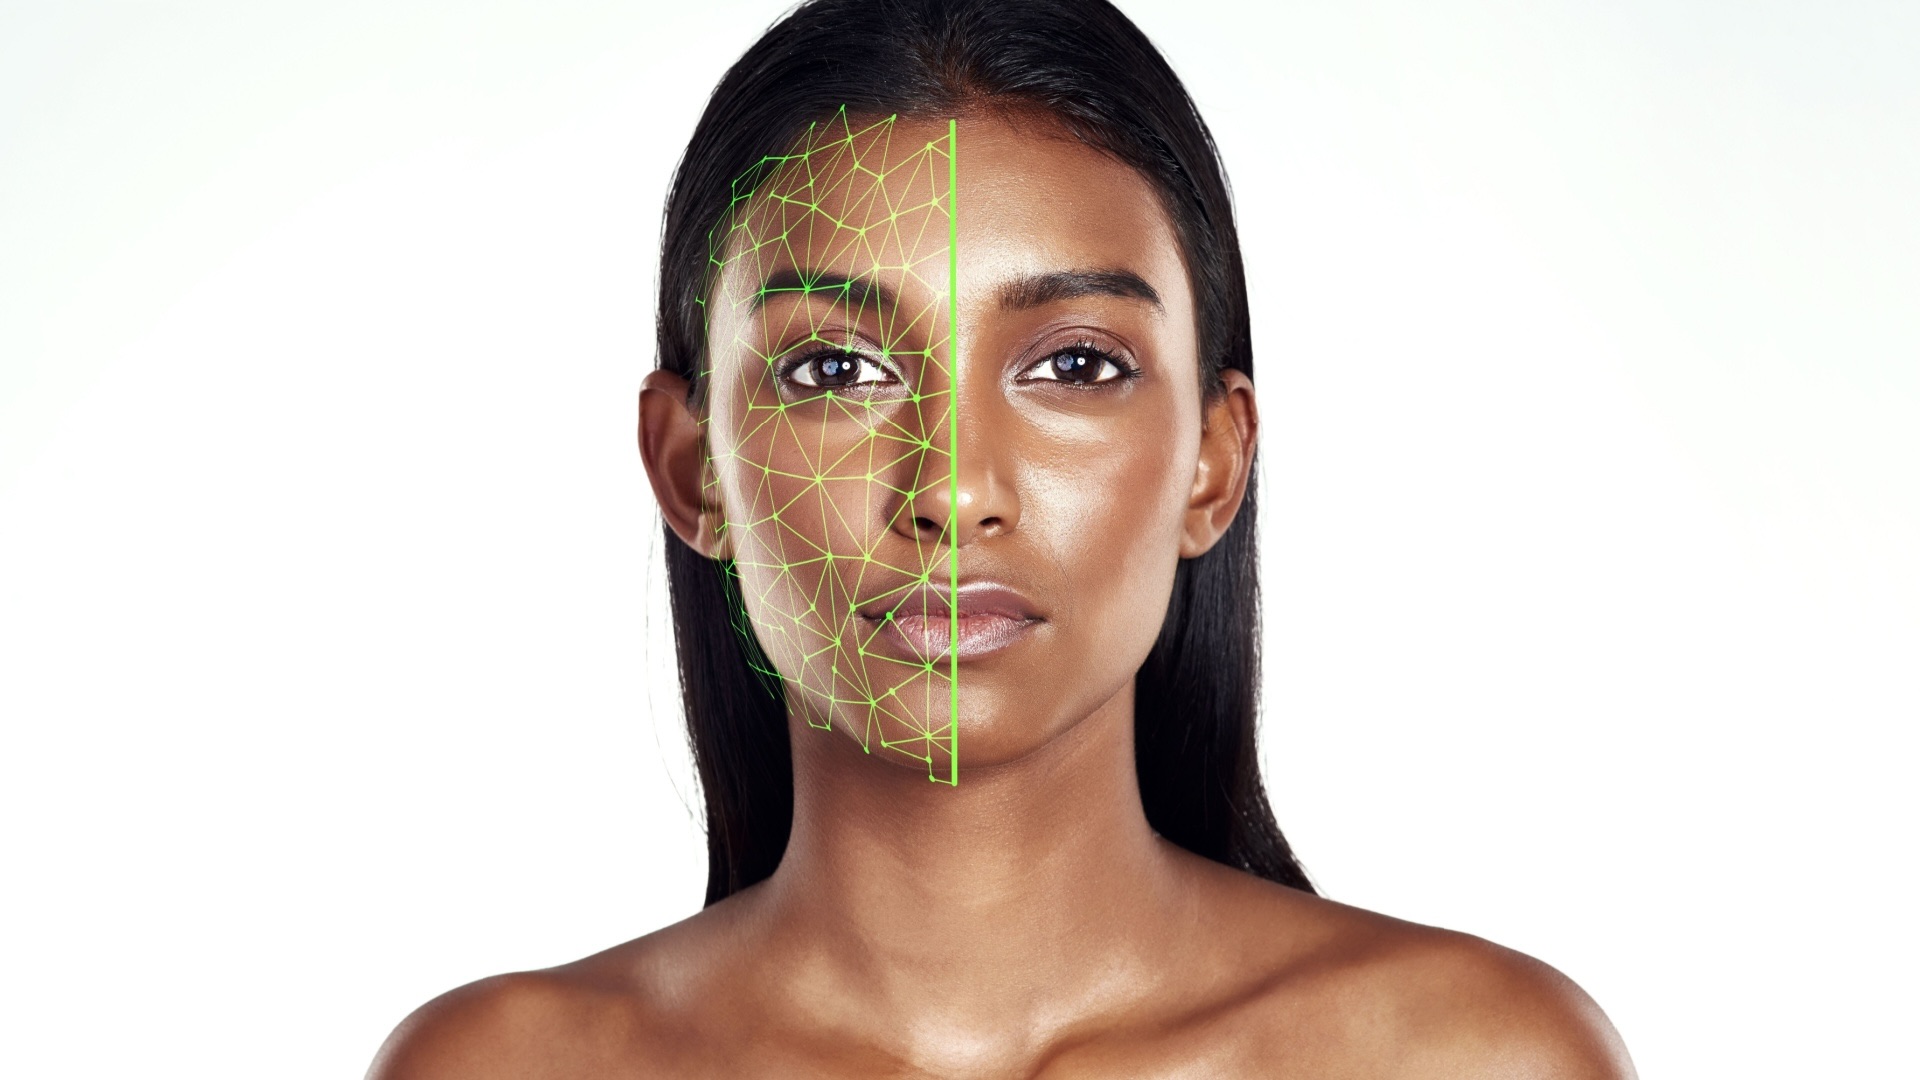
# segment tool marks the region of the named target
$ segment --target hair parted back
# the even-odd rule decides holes
[[[1078,138],[1138,170],[1154,185],[1175,227],[1194,289],[1202,383],[1211,392],[1227,367],[1253,375],[1247,291],[1229,191],[1211,136],[1173,70],[1140,30],[1106,0],[808,0],[779,20],[723,76],[700,119],[675,176],[665,213],[658,318],[658,367],[687,378],[702,397],[706,342],[701,301],[709,266],[711,232],[729,210],[735,180],[835,112],[939,118],[990,109],[1043,110]],[[1148,822],[1163,837],[1195,853],[1298,889],[1313,891],[1271,813],[1257,761],[1258,611],[1255,490],[1250,486],[1235,521],[1211,551],[1180,563],[1163,629],[1136,678],[1136,767]],[[786,705],[767,688],[728,568],[683,544],[668,530],[667,566],[683,700],[705,805],[709,855],[708,904],[770,876],[785,852],[794,808]]]

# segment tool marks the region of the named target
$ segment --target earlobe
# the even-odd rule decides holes
[[[1244,499],[1251,473],[1258,428],[1258,419],[1251,380],[1241,371],[1229,369],[1222,373],[1223,386],[1206,400],[1201,445],[1180,546],[1181,558],[1197,557],[1212,548],[1231,525]]]
[[[688,380],[669,372],[657,369],[644,379],[639,397],[638,444],[651,486],[665,522],[682,541],[708,558],[726,558],[729,554],[722,510],[709,495],[709,480],[705,442],[700,422],[690,405]]]

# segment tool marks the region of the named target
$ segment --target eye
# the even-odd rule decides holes
[[[798,361],[783,372],[784,376],[799,385],[811,389],[832,389],[864,384],[892,382],[893,376],[878,363],[854,353],[837,350],[816,354]]]
[[[1083,343],[1057,351],[1028,368],[1020,376],[1024,379],[1063,382],[1084,385],[1110,382],[1137,374],[1137,370],[1103,350]]]

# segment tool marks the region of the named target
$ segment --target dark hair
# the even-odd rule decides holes
[[[1043,110],[1082,140],[1138,170],[1157,190],[1178,234],[1195,295],[1203,386],[1215,390],[1225,367],[1252,374],[1248,302],[1230,195],[1212,138],[1175,73],[1142,32],[1106,0],[809,0],[782,18],[727,72],[712,95],[679,166],[665,215],[658,320],[659,366],[698,384],[704,373],[705,325],[700,306],[709,261],[709,233],[728,211],[735,179],[793,143],[810,124],[838,112],[943,118],[969,109]],[[1235,521],[1210,552],[1180,563],[1164,625],[1135,682],[1136,768],[1148,822],[1163,837],[1202,856],[1302,890],[1313,891],[1271,814],[1257,761],[1258,609],[1254,491],[1250,488]],[[741,605],[729,570],[668,534],[667,564],[683,696],[705,803],[709,855],[708,904],[770,876],[784,854],[793,814],[791,750],[784,703],[764,688],[755,644],[736,627]]]

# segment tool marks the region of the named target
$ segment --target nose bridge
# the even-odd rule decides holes
[[[977,385],[967,369],[985,370],[969,363],[956,372],[951,364],[932,373],[920,396],[918,417],[921,442],[906,507],[900,525],[922,540],[951,535],[953,545],[964,546],[980,538],[1012,530],[1018,523],[1018,498],[1001,456],[1006,440],[994,437],[999,428],[998,399],[991,386]]]
[[[936,190],[943,171],[946,185],[933,202],[946,233],[940,260],[927,260],[928,282],[941,296],[928,323],[927,353],[919,376],[913,420],[918,426],[907,481],[899,490],[904,499],[893,516],[895,530],[922,543],[945,543],[956,549],[983,537],[1013,530],[1019,519],[1019,498],[1003,458],[1008,448],[1005,423],[1014,419],[994,377],[994,364],[976,362],[960,307],[963,262],[959,246],[959,173],[957,153],[957,121],[949,121],[944,146],[929,142]]]

